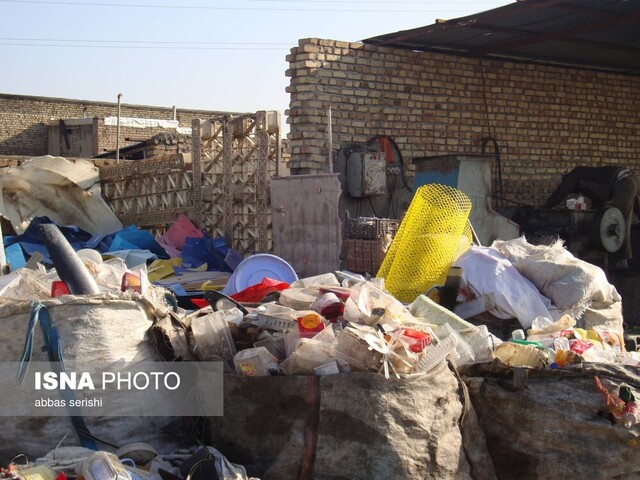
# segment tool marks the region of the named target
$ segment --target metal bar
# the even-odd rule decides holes
[[[257,238],[257,248],[259,252],[266,252],[269,250],[268,241],[268,204],[269,154],[269,134],[267,130],[266,119],[267,118],[266,111],[259,111],[256,115],[255,134],[257,147],[256,156],[256,216]]]
[[[333,173],[333,149],[332,136],[333,138],[332,131],[332,115],[331,104],[328,109],[328,144],[329,150],[328,157],[329,173]]]
[[[237,248],[234,244],[233,231],[234,218],[233,211],[233,200],[232,196],[233,178],[232,172],[233,164],[232,150],[233,142],[233,135],[232,128],[229,117],[225,116],[222,120],[223,137],[222,142],[223,162],[222,160],[223,168],[222,174],[223,184],[223,228],[225,241],[229,247]]]
[[[120,127],[121,105],[121,99],[124,94],[120,93],[117,96],[117,120],[116,143],[116,163],[119,163],[120,157]]]
[[[193,220],[198,227],[203,228],[206,222],[203,216],[207,213],[202,211],[202,150],[201,127],[199,118],[192,121],[192,181],[192,190]],[[174,108],[174,117],[175,115],[175,106]]]

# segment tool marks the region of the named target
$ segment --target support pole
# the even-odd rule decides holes
[[[120,157],[120,129],[121,103],[121,99],[124,94],[120,93],[117,96],[117,121],[116,144],[116,163],[119,163]]]

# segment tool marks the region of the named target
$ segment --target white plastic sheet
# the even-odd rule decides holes
[[[496,306],[489,312],[499,318],[517,318],[524,328],[529,328],[536,317],[540,316],[552,318],[558,314],[550,312],[551,303],[549,299],[540,294],[536,286],[520,274],[510,261],[493,248],[473,246],[456,261],[455,265],[462,268],[462,287],[477,297],[482,295],[493,294]]]
[[[122,229],[122,224],[102,198],[100,189],[98,169],[91,163],[85,160],[78,159],[71,161],[61,157],[44,156],[31,159],[19,166],[2,169],[0,176],[0,210],[3,216],[10,221],[15,231],[20,234],[28,227],[32,219],[37,216],[46,216],[63,225],[75,225],[95,235],[106,235]]]

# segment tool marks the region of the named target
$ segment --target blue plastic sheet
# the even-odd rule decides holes
[[[11,270],[16,270],[22,268],[26,265],[26,261],[21,246],[18,244],[13,244],[5,249],[5,255],[7,263],[10,265]]]
[[[5,250],[13,245],[18,244],[29,257],[39,251],[43,256],[42,263],[49,265],[52,264],[40,233],[39,225],[52,223],[57,225],[63,235],[76,251],[87,248],[95,249],[102,254],[115,251],[128,250],[148,250],[160,258],[164,259],[169,258],[166,252],[148,231],[139,229],[135,224],[112,234],[95,236],[75,226],[63,226],[46,217],[35,217],[22,235],[4,237]]]
[[[206,263],[208,271],[219,271],[228,272],[232,271],[226,263],[225,258],[229,250],[223,238],[212,238],[207,235],[201,238],[196,238],[190,237],[186,238],[184,246],[182,250],[181,256],[183,260],[183,266],[194,268]]]

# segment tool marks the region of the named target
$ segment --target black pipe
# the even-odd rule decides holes
[[[99,294],[100,290],[96,282],[89,272],[81,259],[74,250],[55,224],[43,224],[39,226],[44,243],[48,250],[51,259],[60,279],[65,282],[71,294],[84,295],[92,295]]]

